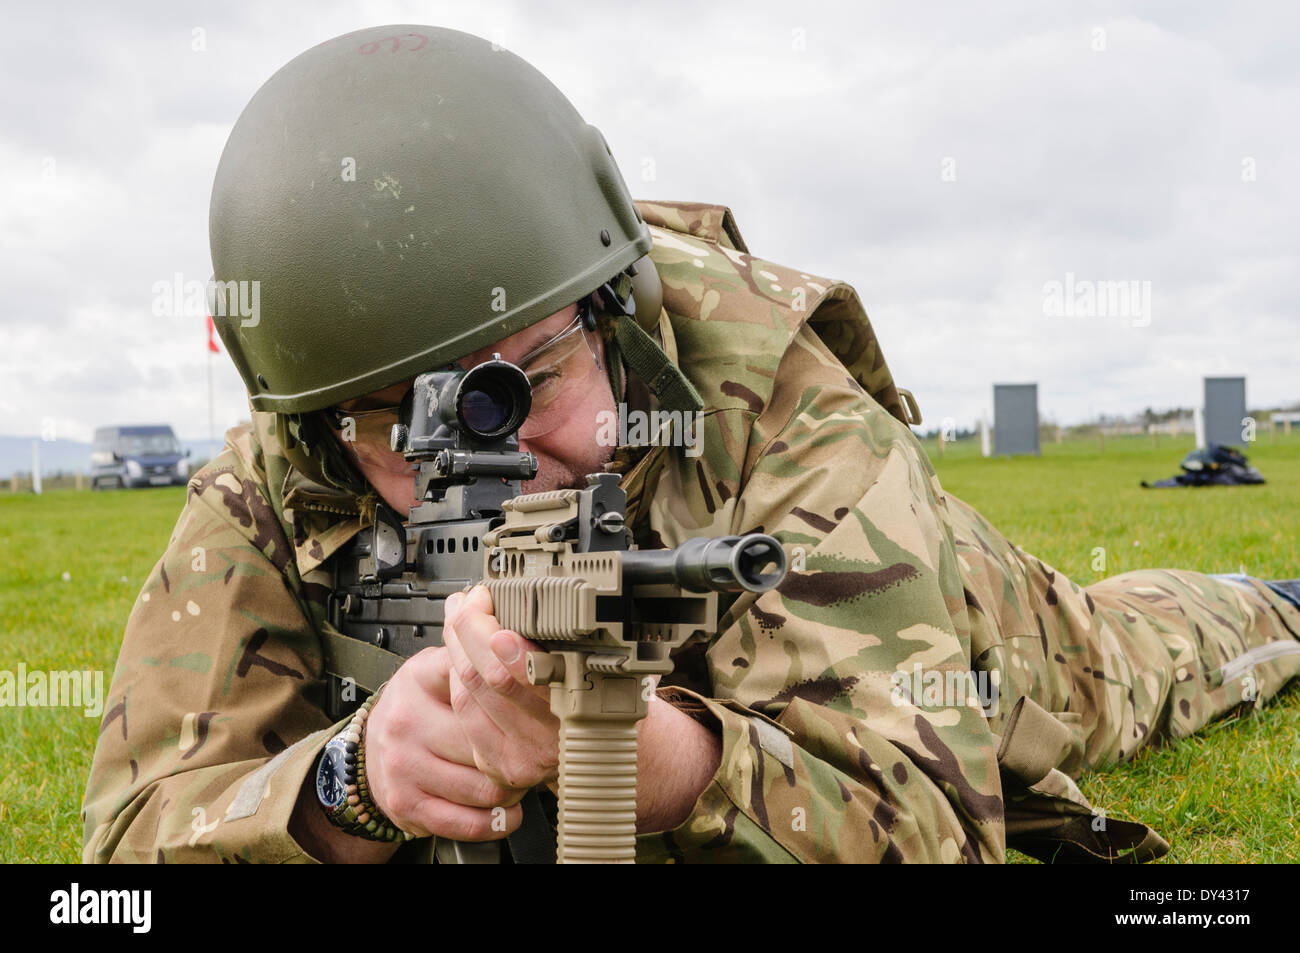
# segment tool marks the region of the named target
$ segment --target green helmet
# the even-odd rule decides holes
[[[515,55],[469,34],[428,26],[385,26],[354,32],[322,43],[289,62],[257,92],[234,126],[216,172],[210,212],[214,322],[258,410],[297,415],[375,391],[478,350],[545,318],[617,278],[623,290],[653,243],[603,138],[544,76]]]

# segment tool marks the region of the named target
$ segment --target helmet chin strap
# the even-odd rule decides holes
[[[699,411],[704,405],[699,393],[648,332],[657,327],[662,305],[662,294],[654,267],[646,256],[597,290],[606,311],[613,320],[613,335],[607,343],[607,363],[611,390],[618,400],[625,390],[621,376],[624,365],[644,381],[657,398],[662,409],[670,411]],[[638,308],[638,292],[647,300]]]

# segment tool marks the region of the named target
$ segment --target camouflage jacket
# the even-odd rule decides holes
[[[660,690],[712,723],[722,733],[722,763],[685,823],[675,830],[638,838],[642,861],[1001,861],[1005,852],[1004,802],[998,763],[999,738],[977,704],[918,707],[899,695],[894,674],[920,666],[965,677],[971,671],[971,631],[949,506],[925,454],[906,425],[903,406],[856,293],[848,286],[750,257],[728,211],[714,206],[640,203],[655,240],[654,258],[664,285],[663,344],[704,398],[702,453],[658,448],[628,461],[629,522],[645,545],[675,545],[692,536],[762,531],[778,536],[791,556],[791,572],[779,590],[731,601],[711,642],[680,651],[676,671]],[[84,801],[86,861],[310,861],[286,830],[294,803],[325,742],[340,727],[324,715],[320,631],[331,580],[329,558],[365,524],[376,497],[343,492],[288,460],[281,419],[255,412],[252,425],[230,431],[223,454],[194,476],[170,545],[144,586],[129,620]]]

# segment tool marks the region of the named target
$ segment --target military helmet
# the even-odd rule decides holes
[[[445,28],[404,25],[361,30],[326,41],[290,61],[260,88],[236,122],[219,162],[209,213],[214,274],[210,303],[219,334],[247,386],[253,409],[296,415],[330,406],[434,369],[534,324],[624,274],[651,249],[651,239],[602,136],[543,75],[517,56],[480,38]]]

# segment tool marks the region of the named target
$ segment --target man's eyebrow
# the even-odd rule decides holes
[[[539,329],[537,334],[528,339],[526,346],[523,347],[519,356],[520,359],[527,356],[539,347],[558,335],[563,330],[554,332],[549,332]]]
[[[558,331],[548,332],[543,329],[536,323],[529,328],[516,333],[522,334],[525,330],[534,332],[530,337],[525,339],[525,346],[521,348],[519,357],[514,360],[519,360],[529,355],[540,346],[555,337],[564,330],[563,328]],[[499,343],[485,349],[487,355],[483,360],[491,360],[491,354],[499,347]],[[464,366],[465,356],[453,363]]]

